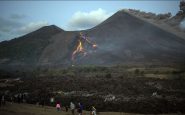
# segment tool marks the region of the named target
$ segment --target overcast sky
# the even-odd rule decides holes
[[[143,11],[157,13],[164,13],[171,12],[174,16],[179,10],[179,0],[173,1],[174,0],[166,1],[168,0],[162,1],[148,1],[144,0],[138,1],[139,0],[135,1],[0,1],[0,41],[8,40],[26,34],[35,30],[43,26],[49,25],[53,24],[67,31],[83,29],[87,29],[95,26],[103,21],[119,10],[127,8],[142,10]]]

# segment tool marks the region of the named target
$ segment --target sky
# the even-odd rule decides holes
[[[99,0],[93,1],[88,1],[82,0],[84,1],[0,1],[0,41],[9,40],[26,34],[36,30],[44,26],[55,25],[67,31],[79,30],[92,28],[105,20],[118,11],[122,9],[135,9],[147,12],[152,12],[157,14],[162,13],[166,13],[171,12],[174,16],[179,10],[179,4],[180,0],[168,0],[162,1],[158,0],[156,1],[148,0],[150,1],[144,0],[129,1],[123,0],[115,1],[97,1]]]

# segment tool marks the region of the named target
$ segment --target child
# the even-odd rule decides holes
[[[56,107],[57,111],[61,110],[61,106],[59,102],[57,102]]]

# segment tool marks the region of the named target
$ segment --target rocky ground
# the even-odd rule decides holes
[[[1,92],[4,92],[8,95],[7,98],[17,95],[21,93],[27,95],[26,102],[34,104],[39,103],[43,103],[47,105],[55,106],[49,102],[50,98],[54,97],[56,101],[60,101],[64,105],[68,105],[72,101],[76,103],[80,102],[83,103],[85,109],[89,110],[90,106],[95,105],[99,111],[121,111],[135,113],[175,113],[179,112],[184,113],[185,103],[185,90],[184,92],[185,85],[184,83],[185,73],[184,69],[180,68],[160,67],[136,67],[134,68],[118,66],[116,67],[74,67],[59,69],[53,69],[37,70],[30,72],[25,73],[19,72],[12,74],[14,77],[5,78],[5,76],[8,77],[5,73],[0,82]]]

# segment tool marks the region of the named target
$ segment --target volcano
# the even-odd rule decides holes
[[[96,52],[91,52],[91,49],[86,56],[77,56],[75,61],[71,61],[71,56],[78,44],[78,40],[76,36],[78,35],[79,31],[65,31],[54,25],[44,27],[40,29],[21,37],[13,39],[9,41],[5,41],[0,43],[0,67],[3,68],[16,69],[20,68],[49,67],[54,67],[52,66],[61,67],[75,65],[101,65],[105,66],[109,65],[126,64],[154,64],[160,65],[181,64],[185,64],[185,40],[173,34],[159,28],[152,24],[138,18],[132,15],[127,12],[121,10],[116,13],[106,20],[100,24],[90,29],[86,30],[80,31],[86,34],[91,40],[96,42],[97,46]]]

